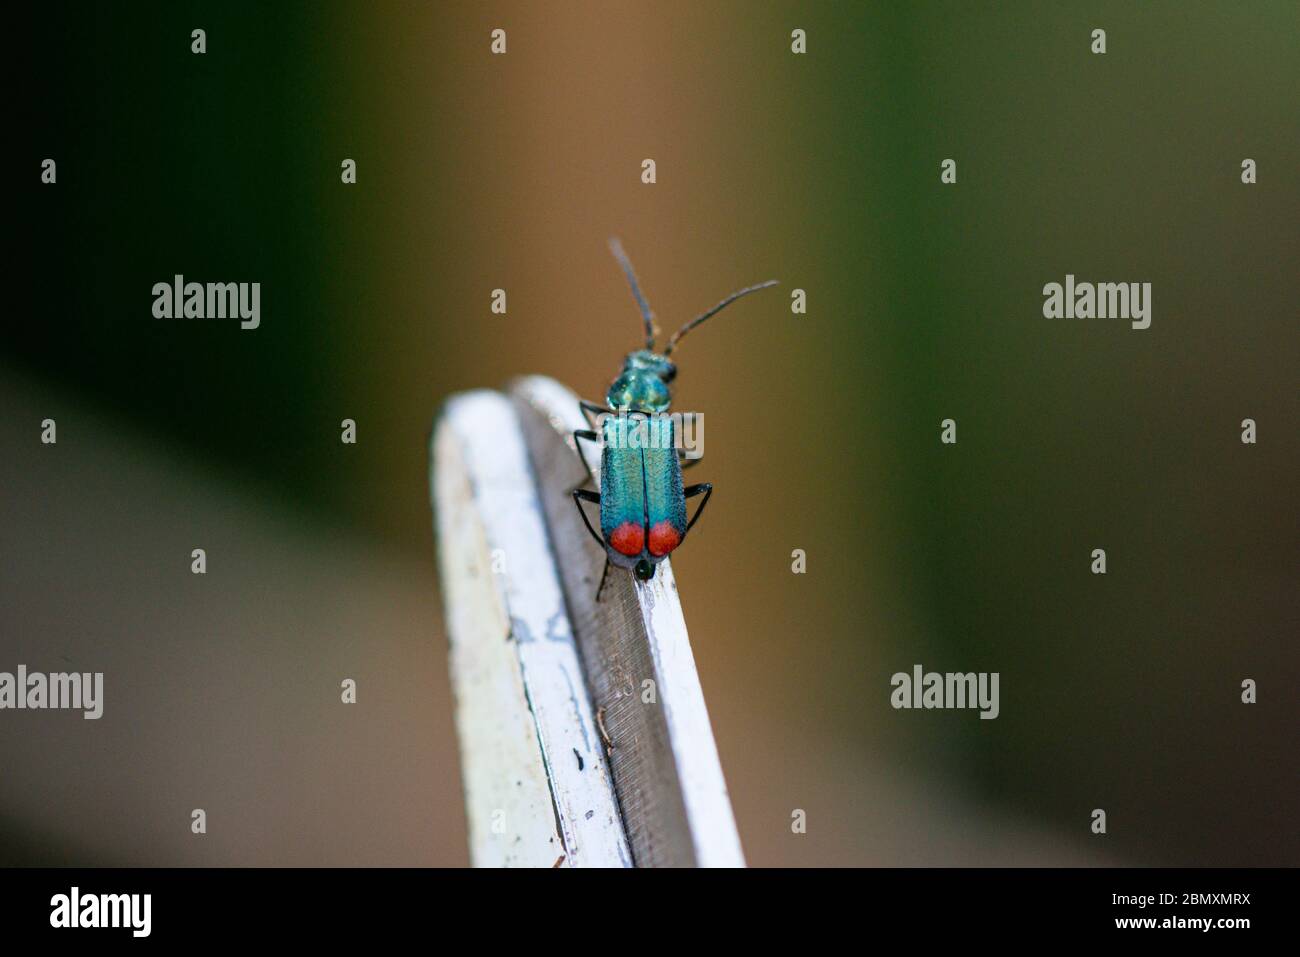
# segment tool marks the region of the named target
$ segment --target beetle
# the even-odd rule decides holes
[[[662,352],[656,351],[654,316],[642,294],[632,265],[617,238],[609,240],[610,249],[626,276],[645,326],[645,347],[626,354],[621,370],[607,390],[605,406],[582,399],[578,405],[591,428],[573,431],[574,446],[590,476],[590,469],[581,441],[601,443],[600,492],[578,487],[571,494],[588,532],[605,549],[606,561],[597,595],[598,599],[611,565],[631,571],[639,582],[653,579],[657,565],[681,544],[704,510],[713,491],[710,482],[683,487],[683,470],[701,461],[696,457],[683,466],[677,447],[675,422],[668,414],[672,401],[671,386],[678,371],[670,356],[683,336],[741,297],[777,284],[773,279],[738,290],[681,327],[667,341]],[[582,503],[600,505],[600,532],[595,530]],[[686,499],[703,496],[688,521]]]

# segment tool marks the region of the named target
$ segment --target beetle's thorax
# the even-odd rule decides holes
[[[610,409],[650,413],[662,413],[668,411],[671,404],[671,393],[670,384],[676,376],[676,367],[666,356],[649,350],[637,350],[627,355],[620,373],[610,386],[605,399]]]

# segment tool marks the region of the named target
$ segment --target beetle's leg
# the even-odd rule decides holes
[[[599,602],[611,564],[607,556],[606,558],[603,573],[595,597],[595,601]]]
[[[582,501],[600,503],[600,495],[596,492],[580,488],[573,490],[572,495],[576,507],[588,531],[601,547],[605,548],[605,542],[592,526],[582,505]]]
[[[703,460],[703,455],[692,457],[687,456],[685,448],[679,447],[678,451],[683,470],[694,466]],[[698,417],[702,414],[698,412],[684,412],[680,414],[684,420],[688,416],[693,419]]]
[[[697,509],[695,513],[689,521],[686,530],[688,533],[703,512],[711,495],[712,489],[711,483],[701,483],[687,487],[683,492],[683,498],[689,498],[703,493],[704,497]]]
[[[579,399],[579,405],[581,410],[590,425],[594,428],[596,423],[592,417],[592,413],[616,415],[614,411],[585,399]]]
[[[600,503],[600,497],[598,493],[584,489],[574,489],[573,498],[584,523],[594,539],[605,549],[606,544],[601,536],[597,534],[582,507],[582,501]],[[599,602],[611,563],[610,563],[607,552],[601,579],[595,597],[595,601]]]
[[[591,468],[584,451],[583,446],[579,444],[579,440],[598,441],[599,437],[596,432],[588,430],[574,430],[572,434],[574,439],[574,446],[582,461],[587,473],[583,480],[580,484],[584,484],[590,480]]]

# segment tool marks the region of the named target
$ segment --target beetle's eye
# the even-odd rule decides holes
[[[654,565],[647,560],[642,559],[635,564],[634,573],[638,580],[647,581],[654,577]]]
[[[661,375],[662,380],[666,383],[672,382],[675,378],[677,373],[677,367],[671,362],[667,362]]]

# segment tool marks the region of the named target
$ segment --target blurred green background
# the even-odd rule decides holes
[[[1296,222],[1300,220],[1300,20],[1295,3],[732,3],[183,4],[41,8],[16,36],[38,63],[10,149],[29,308],[4,323],[0,667],[107,669],[106,718],[7,712],[0,720],[0,858],[11,863],[464,863],[464,830],[430,528],[426,439],[435,406],[450,393],[540,371],[597,397],[638,335],[637,311],[604,242],[621,235],[662,325],[671,329],[739,286],[776,275],[783,290],[752,297],[692,336],[680,350],[679,407],[706,412],[708,463],[697,473],[719,492],[675,568],[748,859],[755,864],[1297,864],[1297,683]],[[891,710],[889,676],[913,666],[1001,673],[1001,716]],[[178,273],[197,281],[261,281],[262,326],[151,318],[151,286]],[[1065,277],[1153,283],[1153,325],[1043,319],[1041,288]],[[206,841],[188,834],[189,808],[218,808]],[[207,543],[212,574],[189,575],[189,548]],[[339,679],[359,680],[357,709],[337,707]],[[43,417],[59,421],[59,445],[38,443]],[[1090,811],[1107,809],[1109,834],[1090,835]],[[57,186],[38,183],[43,158],[58,160]],[[338,442],[343,417],[358,421],[358,445]],[[1109,574],[1089,574],[1094,547],[1108,550]],[[1259,422],[1259,444],[1240,444],[1242,418]],[[940,445],[939,422],[957,420],[958,445]],[[807,290],[808,314],[791,315],[790,289]],[[1245,677],[1259,681],[1259,704],[1239,703]],[[508,315],[489,312],[495,287],[508,290]],[[1258,185],[1239,182],[1244,157],[1258,162]],[[940,185],[943,159],[958,161],[958,184]],[[790,574],[791,549],[807,551],[807,575]],[[808,834],[790,833],[792,809],[808,811]],[[495,27],[507,29],[508,54],[489,53]],[[792,29],[807,30],[808,53],[790,53]],[[1107,30],[1107,54],[1089,52],[1094,27]],[[357,185],[339,182],[344,158],[357,160]],[[207,31],[207,54],[190,53],[192,29]],[[642,159],[656,160],[658,183],[640,183]]]

